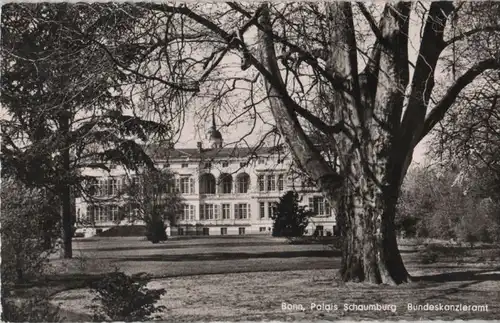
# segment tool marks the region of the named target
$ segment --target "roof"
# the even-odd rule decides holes
[[[163,146],[154,145],[150,145],[145,148],[146,153],[153,159],[165,160],[170,159],[178,159],[182,158],[197,159],[215,158],[219,159],[230,158],[247,158],[253,156],[277,154],[280,149],[282,154],[284,153],[282,149],[278,147],[261,147],[257,148],[245,147],[233,147],[201,149],[201,151],[197,148],[171,148]]]

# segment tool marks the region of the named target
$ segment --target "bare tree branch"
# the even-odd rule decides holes
[[[430,112],[425,121],[421,132],[418,136],[419,140],[426,136],[439,121],[443,118],[445,114],[455,101],[461,91],[479,75],[489,69],[500,69],[500,63],[499,59],[487,59],[476,64],[460,77],[455,82],[448,90],[444,96]]]

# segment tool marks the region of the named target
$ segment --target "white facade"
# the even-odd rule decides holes
[[[320,235],[333,234],[335,223],[335,216],[320,192],[297,179],[293,179],[290,173],[290,159],[279,160],[277,154],[269,153],[270,149],[261,149],[256,153],[247,149],[219,148],[202,149],[200,143],[197,149],[178,149],[174,150],[162,149],[164,154],[158,154],[158,150],[152,154],[158,168],[167,167],[175,175],[177,188],[181,193],[184,206],[178,217],[177,224],[167,229],[170,235],[226,235],[271,234],[273,220],[270,215],[272,205],[289,190],[296,190],[302,199],[301,204],[308,206],[317,214],[311,219],[307,230],[310,235],[317,229]],[[77,217],[80,224],[78,231],[88,236],[94,235],[97,230],[104,230],[117,225],[117,211],[116,204],[111,203],[113,194],[117,192],[124,178],[127,174],[123,168],[115,167],[109,173],[102,171],[90,171],[86,174],[99,178],[104,184],[101,196],[94,197],[92,206],[81,198],[76,199]],[[122,220],[119,225],[131,224],[126,220]],[[254,156],[250,159],[250,153]]]

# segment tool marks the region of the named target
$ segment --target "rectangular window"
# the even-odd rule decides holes
[[[117,178],[113,178],[111,179],[112,187],[111,185],[112,189],[111,195],[114,196],[118,194],[118,180]]]
[[[246,167],[246,162],[240,162],[240,166],[241,168]]]
[[[182,163],[181,167],[184,168],[188,168],[189,164],[188,166],[188,163]]]
[[[265,179],[264,175],[259,175],[258,178],[258,182],[259,190],[260,192],[264,192],[265,190]]]
[[[211,168],[211,164],[212,163],[208,162],[204,164],[204,168],[206,169],[210,169]]]
[[[259,230],[259,232],[266,232],[266,227],[260,227]]]
[[[244,227],[240,227],[239,230],[239,235],[244,235],[245,233],[245,228]]]
[[[87,205],[86,215],[86,219],[91,222],[93,222],[94,216],[94,209],[92,205]]]
[[[268,175],[267,180],[267,190],[270,191],[275,191],[276,189],[276,180],[275,175]]]
[[[230,204],[222,204],[222,219],[230,219]]]
[[[320,197],[316,196],[316,197],[309,198],[309,208],[313,213],[314,214],[320,216],[329,216],[330,214],[330,207],[328,203],[324,198],[325,197]]]
[[[214,205],[212,204],[203,204],[201,205],[200,206],[200,220],[213,220],[214,218]]]
[[[268,202],[268,217],[271,218],[274,216],[274,211],[276,204],[276,202]]]
[[[259,211],[260,217],[261,219],[265,218],[265,202],[259,202]]]
[[[250,205],[246,203],[238,203],[240,204],[235,204],[235,219],[247,219],[249,218],[250,210]]]
[[[209,235],[209,228],[203,228],[203,235]]]
[[[220,228],[220,234],[223,235],[227,235],[227,228]]]
[[[189,208],[189,220],[194,220],[195,207],[194,205],[190,205]]]
[[[120,221],[119,220],[119,210],[117,205],[111,205],[110,208],[110,220],[114,222]]]
[[[278,191],[283,191],[284,189],[284,176],[285,175],[281,174],[279,175],[278,176]]]
[[[194,179],[193,177],[189,177],[190,188],[190,192],[191,194],[195,194],[195,186]]]
[[[214,207],[214,219],[219,219],[220,217],[220,212],[219,205],[215,204]]]
[[[179,193],[180,193],[181,187],[181,178],[176,178],[175,181],[175,191]]]
[[[183,236],[184,234],[184,228],[178,227],[178,234],[179,236]]]
[[[108,213],[109,215],[109,206],[105,205],[98,205],[100,206],[95,206],[94,212],[95,218],[95,222],[100,223],[107,222],[109,218]]]
[[[104,196],[104,189],[103,191],[104,181],[102,180],[98,180],[96,184],[96,196]]]
[[[222,162],[222,167],[228,167],[228,163],[229,162],[226,161]]]
[[[180,180],[180,189],[181,193],[185,194],[189,194],[190,192],[190,178],[188,177],[182,177]]]
[[[259,166],[260,165],[265,164],[265,159],[263,158],[259,158],[258,161]]]
[[[167,182],[166,187],[166,191],[167,193],[171,193],[175,192],[175,187],[176,183],[175,179],[172,178]]]
[[[190,205],[186,204],[183,204],[182,206],[182,210],[180,218],[181,221],[188,220],[189,220],[190,212]]]

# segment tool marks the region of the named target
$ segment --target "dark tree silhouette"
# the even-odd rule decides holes
[[[312,215],[311,211],[307,210],[305,206],[299,206],[299,200],[298,193],[291,191],[287,191],[280,199],[274,209],[274,213],[272,217],[274,221],[272,234],[273,236],[294,237],[299,237],[304,235],[307,226],[309,222],[309,219]]]

